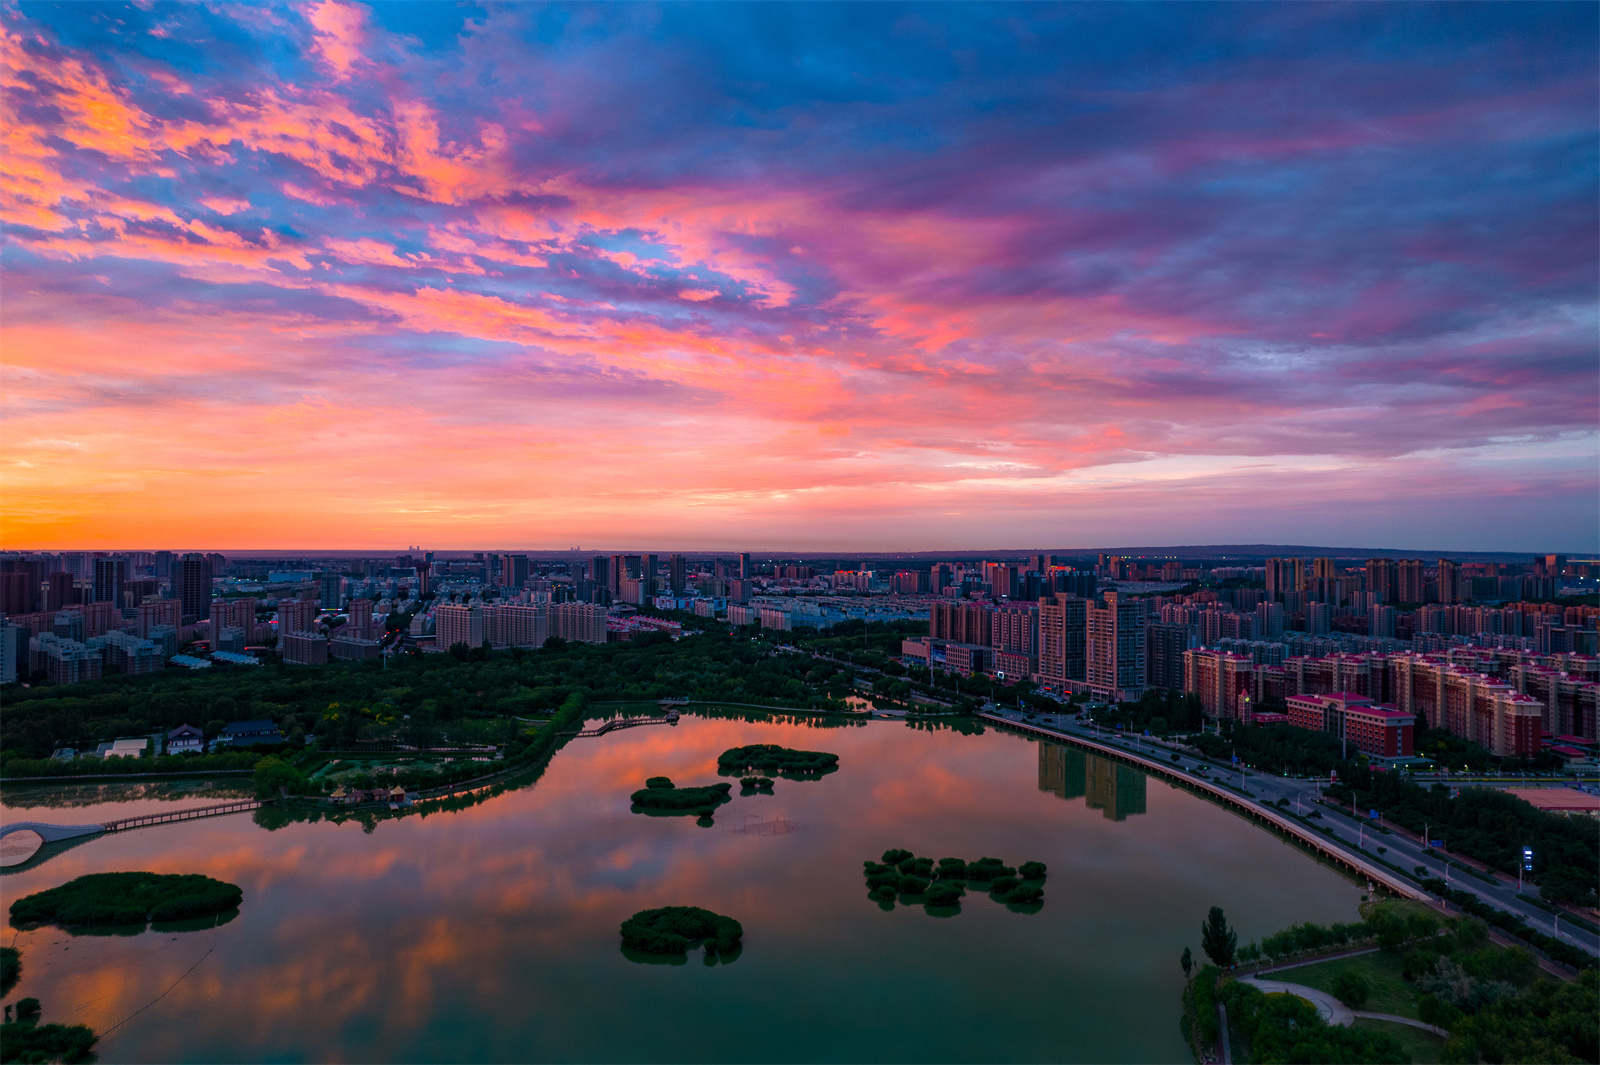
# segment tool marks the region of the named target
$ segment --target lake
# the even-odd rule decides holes
[[[200,872],[241,885],[245,900],[236,919],[210,930],[130,935],[71,935],[51,927],[6,936],[23,951],[24,978],[8,999],[39,997],[46,1021],[88,1024],[101,1033],[100,1061],[1005,1061],[1188,1062],[1179,1027],[1183,947],[1199,952],[1199,927],[1210,905],[1223,905],[1244,943],[1299,921],[1354,921],[1363,889],[1281,840],[1191,794],[1075,750],[991,729],[974,736],[880,720],[836,725],[686,714],[677,726],[646,726],[568,742],[537,781],[461,811],[382,818],[375,825],[293,822],[270,831],[245,814],[130,831],[81,843],[34,868],[0,877],[5,902],[90,871]],[[1023,914],[971,892],[951,918],[899,903],[886,911],[867,897],[861,862],[897,846],[925,855],[1048,863],[1043,909]],[[714,760],[726,747],[765,742],[840,754],[840,770],[817,781],[777,781],[773,795],[735,796],[706,828],[692,818],[634,815],[627,796],[658,773],[684,786],[719,782]],[[3,820],[80,823],[218,801],[240,791],[238,780],[214,785],[7,788]],[[744,948],[731,963],[642,964],[623,956],[617,926],[637,910],[666,905],[699,905],[743,922]]]

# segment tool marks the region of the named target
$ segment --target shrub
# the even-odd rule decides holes
[[[940,859],[938,865],[937,878],[944,880],[965,880],[967,875],[966,862],[959,858],[946,857]]]
[[[1016,888],[1019,884],[1018,878],[1011,876],[1003,876],[996,878],[990,882],[989,890],[993,893],[1006,893]]]
[[[944,906],[955,905],[964,894],[964,888],[959,884],[946,881],[935,883],[926,890],[925,894],[927,906]]]
[[[897,848],[895,849],[886,850],[881,857],[882,862],[889,865],[896,866],[901,862],[914,857],[911,851]]]
[[[1358,973],[1348,971],[1337,973],[1331,983],[1331,991],[1342,1002],[1353,1009],[1362,1009],[1367,1002],[1370,994],[1370,983]]]
[[[655,776],[647,779],[646,784],[646,789],[659,789],[670,790],[675,787],[670,778],[663,776]]]
[[[1021,864],[1018,868],[1018,874],[1021,879],[1028,880],[1045,880],[1047,872],[1047,866],[1043,862],[1029,861]]]
[[[967,864],[967,880],[990,880],[1004,876],[1014,875],[1015,871],[1012,867],[1006,866],[999,859],[986,857]]]
[[[931,879],[933,871],[933,860],[929,858],[918,858],[914,857],[899,864],[899,870],[902,874]]]
[[[1004,897],[1006,904],[1029,904],[1042,901],[1043,895],[1042,888],[1032,885],[1018,885],[1008,890]]]
[[[926,892],[929,886],[928,880],[915,876],[902,876],[899,881],[899,892],[904,895],[920,895]]]
[[[36,1025],[29,1023],[7,1023],[0,1026],[0,1060],[7,1062],[85,1062],[95,1060],[91,1052],[98,1038],[91,1028],[83,1025],[68,1026],[59,1024]]]

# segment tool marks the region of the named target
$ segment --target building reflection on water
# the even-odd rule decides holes
[[[1052,792],[1067,801],[1083,797],[1088,808],[1100,810],[1107,819],[1121,821],[1129,815],[1145,814],[1147,778],[1144,773],[1074,747],[1040,741],[1039,746],[1039,790]]]

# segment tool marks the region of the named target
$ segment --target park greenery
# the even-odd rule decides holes
[[[1216,1004],[1222,1002],[1251,1062],[1405,1061],[1400,1045],[1383,1032],[1368,1028],[1341,1029],[1323,1024],[1304,1001],[1271,994],[1232,979],[1228,970],[1235,964],[1283,960],[1355,944],[1374,943],[1378,950],[1276,971],[1273,978],[1326,990],[1355,1011],[1370,1007],[1447,1030],[1451,1034],[1439,1054],[1444,1062],[1592,1062],[1600,1060],[1600,1040],[1594,1020],[1600,1013],[1595,969],[1587,969],[1573,982],[1541,974],[1536,957],[1525,949],[1494,945],[1484,922],[1469,914],[1447,919],[1417,902],[1386,900],[1364,903],[1361,923],[1326,926],[1299,924],[1233,951],[1236,938],[1219,908],[1213,907],[1202,929],[1202,948],[1213,963],[1194,972],[1185,992],[1185,1030],[1200,1052],[1218,1040]],[[1188,949],[1180,961],[1190,975]]]
[[[1128,701],[1097,708],[1093,714],[1094,721],[1106,728],[1117,728],[1138,733],[1148,731],[1156,735],[1197,732],[1202,729],[1205,720],[1198,696],[1152,689],[1145,692],[1138,701]]]
[[[107,763],[92,758],[68,762],[44,758],[9,758],[3,764],[6,779],[54,776],[90,777],[104,775],[151,774],[189,775],[250,771],[264,755],[256,749],[242,749],[206,755],[193,753],[142,758],[130,763]]]
[[[650,954],[684,954],[694,943],[703,942],[707,955],[731,954],[741,949],[742,927],[737,920],[699,907],[670,906],[640,911],[622,923],[620,931],[624,947]]]
[[[144,871],[86,874],[57,887],[15,899],[10,908],[10,923],[18,928],[47,922],[69,928],[166,922],[217,915],[238,907],[243,898],[239,886],[197,874],[157,874]]]
[[[587,701],[652,701],[667,697],[801,709],[846,710],[845,698],[858,693],[857,679],[872,683],[905,670],[892,660],[904,636],[925,631],[925,623],[847,624],[819,633],[784,633],[781,650],[777,634],[730,631],[718,623],[696,617],[703,630],[674,641],[663,636],[596,645],[552,641],[543,649],[487,652],[463,662],[448,654],[405,654],[387,662],[335,663],[314,667],[268,664],[253,669],[171,670],[140,676],[117,674],[73,685],[6,686],[6,727],[0,739],[0,771],[7,777],[107,772],[101,761],[62,763],[48,759],[57,747],[91,750],[101,741],[168,731],[188,722],[214,736],[231,720],[268,719],[290,737],[315,736],[324,752],[374,745],[519,744],[528,723],[545,720],[577,694]],[[272,750],[143,760],[118,771],[167,772],[252,768],[262,754],[294,751],[295,743]],[[961,705],[973,706],[983,683]]]
[[[931,911],[958,907],[968,888],[984,888],[993,900],[1031,912],[1042,900],[1047,868],[1043,862],[1029,861],[1014,869],[995,858],[985,857],[970,862],[956,857],[941,858],[936,864],[932,858],[920,857],[905,849],[896,848],[884,851],[880,861],[865,860],[862,865],[869,897],[889,908],[897,898],[908,905],[921,903]]]
[[[762,791],[772,793],[775,783],[772,779],[764,776],[748,776],[741,778],[741,794]]]
[[[99,1038],[92,1029],[84,1025],[40,1024],[42,1010],[38,999],[29,997],[6,1008],[6,1020],[0,1027],[0,1062],[24,1065],[42,1065],[53,1062],[77,1063],[95,1060],[92,1051]],[[10,1016],[15,1008],[15,1020]]]
[[[633,812],[666,813],[690,813],[709,818],[716,807],[729,801],[732,785],[725,782],[704,786],[678,788],[668,777],[658,776],[647,779],[645,787],[631,794]]]
[[[734,776],[753,771],[775,773],[788,779],[802,780],[815,779],[837,770],[839,755],[826,752],[796,750],[773,744],[754,744],[727,749],[717,759],[719,772],[724,775]]]
[[[21,973],[21,964],[20,951],[14,947],[0,947],[0,997],[9,994],[19,980]]]
[[[1421,881],[1424,889],[1452,903],[1466,913],[1525,941],[1551,958],[1575,970],[1597,968],[1595,957],[1580,948],[1531,928],[1520,915],[1491,907],[1473,894],[1455,889],[1439,878],[1431,877]]]

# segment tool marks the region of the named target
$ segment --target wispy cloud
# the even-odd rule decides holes
[[[1597,17],[1582,4],[1455,8],[1112,6],[731,5],[492,7],[324,2],[303,7],[11,8],[0,39],[3,435],[10,463],[0,525],[5,547],[50,543],[561,543],[621,539],[886,547],[1290,539],[1524,547],[1592,545],[1600,516],[1596,391]]]

